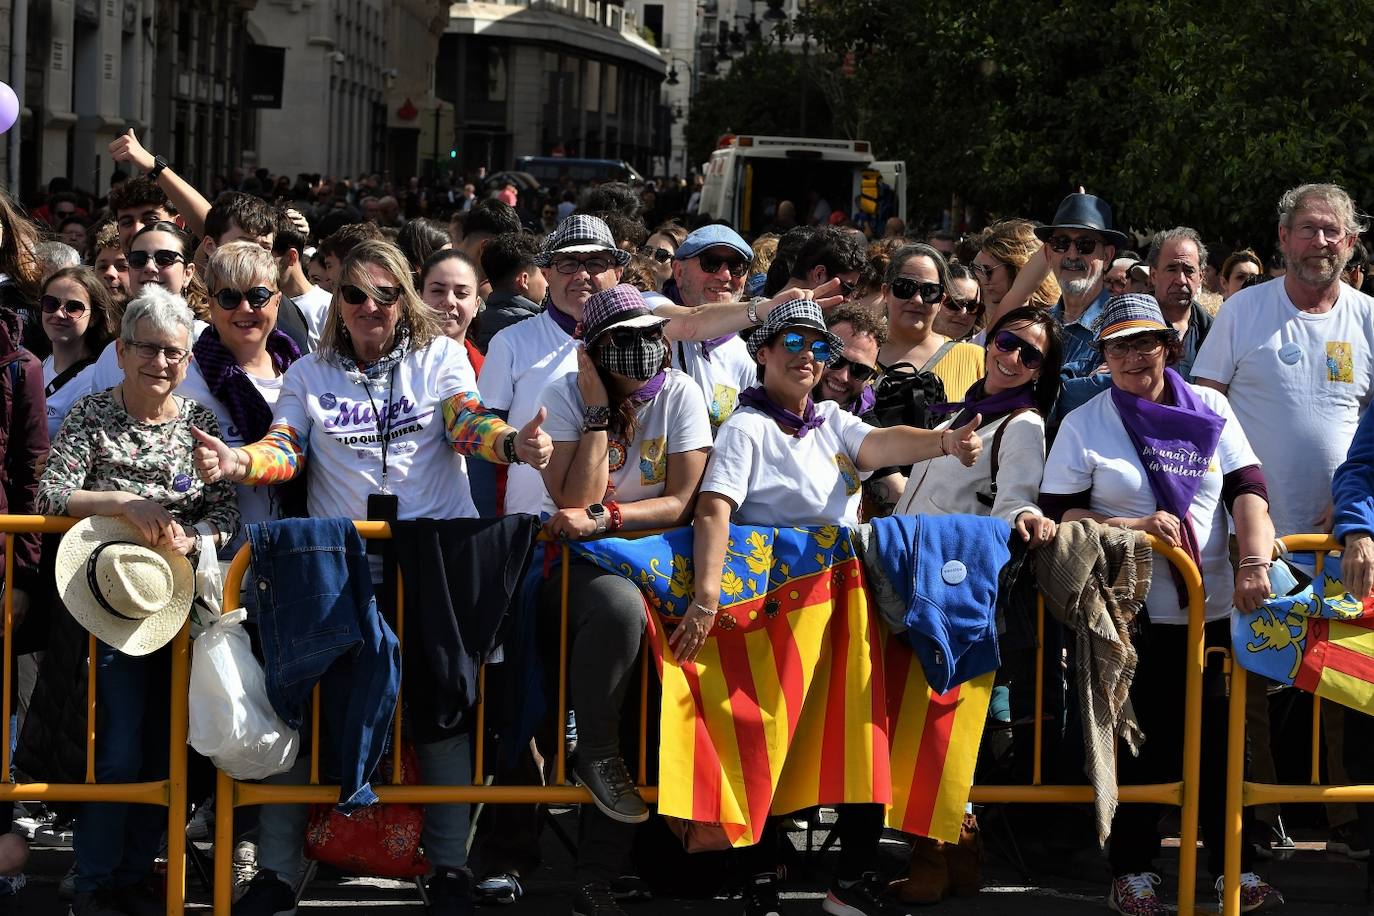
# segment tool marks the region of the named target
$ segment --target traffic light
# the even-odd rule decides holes
[[[861,184],[859,205],[862,212],[870,216],[876,216],[878,209],[881,177],[881,173],[876,170],[868,169],[861,172]]]
[[[456,148],[451,148],[449,152],[449,158],[452,160],[457,158],[457,154],[458,152]]]

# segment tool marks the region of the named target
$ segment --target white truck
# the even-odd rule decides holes
[[[883,220],[894,215],[906,220],[906,174],[904,161],[875,161],[868,141],[818,138],[799,138],[741,135],[724,138],[704,166],[704,183],[698,213],[714,220],[726,220],[747,238],[764,231],[772,222],[777,204],[788,199],[796,208],[798,222],[806,222],[810,214],[809,192],[814,191],[834,209],[852,217],[861,213],[874,220],[880,233]]]

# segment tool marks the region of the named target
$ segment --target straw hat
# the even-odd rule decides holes
[[[80,520],[62,539],[56,558],[56,586],[65,606],[74,619],[103,642],[130,656],[148,655],[165,645],[178,633],[188,617],[195,590],[195,572],[189,560],[169,547],[147,547],[139,530],[124,518],[96,516]]]

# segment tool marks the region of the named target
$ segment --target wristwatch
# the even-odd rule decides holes
[[[753,297],[748,303],[746,309],[746,314],[750,324],[757,325],[761,322],[757,311],[757,307],[762,297]]]
[[[610,418],[610,409],[608,405],[584,406],[584,420],[582,428],[584,433],[592,431],[604,431],[608,429]]]
[[[603,533],[607,528],[607,511],[604,505],[600,503],[596,503],[587,507],[586,511],[588,515],[596,524],[596,533]]]
[[[146,177],[151,181],[156,182],[162,171],[168,167],[169,163],[161,155],[154,155],[154,167],[147,173]]]

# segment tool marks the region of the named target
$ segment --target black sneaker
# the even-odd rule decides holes
[[[477,903],[485,905],[489,904],[502,905],[513,903],[523,895],[524,891],[518,875],[510,872],[503,872],[490,875],[475,884],[472,892]]]
[[[652,889],[644,879],[636,875],[621,875],[612,881],[609,886],[610,892],[613,898],[620,903],[626,903],[647,902],[653,899]]]
[[[646,821],[649,816],[648,807],[633,784],[623,759],[617,756],[584,762],[579,759],[574,761],[574,774],[578,782],[589,789],[598,808],[609,817],[622,823],[637,824]]]
[[[1363,832],[1357,822],[1340,825],[1332,829],[1330,838],[1326,844],[1326,851],[1345,855],[1354,860],[1366,860],[1370,858],[1370,850],[1365,840]]]
[[[114,890],[103,889],[92,892],[80,892],[75,895],[69,910],[69,916],[130,916],[120,905],[118,895]]]
[[[755,874],[746,884],[743,895],[744,909],[744,916],[781,916],[781,908],[778,894],[779,878],[776,872]]]
[[[901,906],[889,904],[882,896],[882,886],[875,873],[869,872],[862,879],[846,886],[837,881],[833,882],[829,891],[822,904],[822,911],[832,916],[909,916],[909,910]]]
[[[625,916],[624,912],[611,894],[609,887],[605,884],[597,882],[582,885],[575,897],[572,908],[573,916]]]
[[[295,916],[297,909],[296,895],[292,887],[270,870],[261,870],[249,885],[247,891],[232,907],[232,916]]]
[[[471,916],[474,912],[474,904],[471,892],[472,880],[470,872],[464,868],[443,868],[438,870],[426,881],[427,911],[432,916]]]

